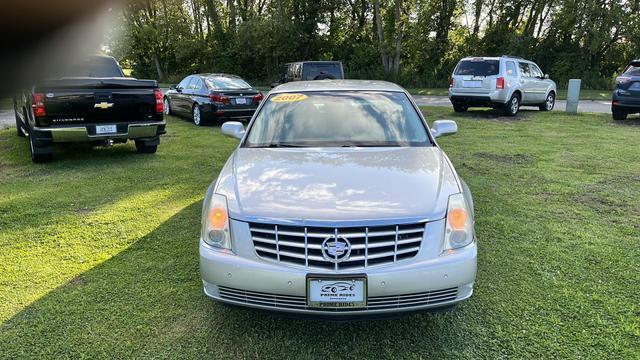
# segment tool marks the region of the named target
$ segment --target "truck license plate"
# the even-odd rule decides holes
[[[102,125],[100,126],[96,126],[96,133],[97,135],[106,134],[112,134],[117,132],[117,130],[116,125]]]
[[[330,308],[353,308],[366,307],[366,278],[362,277],[348,277],[344,278],[322,277],[309,277],[307,280],[307,303],[309,307]]]

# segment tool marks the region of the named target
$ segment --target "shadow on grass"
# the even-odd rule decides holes
[[[218,304],[203,295],[198,269],[198,239],[200,203],[193,203],[119,254],[51,291],[0,325],[0,349],[7,358],[26,357],[123,357],[200,358],[204,356],[219,357],[259,357],[286,358],[303,356],[316,357],[369,357],[381,355],[398,357],[467,354],[473,343],[465,335],[465,317],[470,305],[466,303],[448,314],[421,314],[397,320],[348,323],[333,323],[288,319],[257,311]]]

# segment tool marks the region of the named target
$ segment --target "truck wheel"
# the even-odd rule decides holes
[[[15,108],[14,107],[14,111],[16,127],[17,135],[20,137],[25,137],[25,135],[22,130],[22,128],[20,124],[21,123],[19,119],[18,114]]]
[[[40,145],[33,135],[30,135],[29,138],[31,158],[33,163],[45,163],[53,161],[53,153],[51,148],[48,149]]]
[[[513,94],[511,98],[505,105],[504,111],[507,116],[514,116],[518,113],[520,104],[520,98],[518,94]]]
[[[554,92],[550,92],[547,97],[544,103],[538,107],[542,111],[550,111],[554,108],[555,102],[555,96]]]
[[[626,112],[618,110],[612,110],[612,116],[613,120],[626,120],[628,114]]]
[[[144,153],[151,154],[156,153],[158,145],[156,144],[150,144],[149,142],[140,140],[135,140],[135,144],[136,148],[139,153]]]
[[[454,111],[459,113],[462,112],[466,112],[468,110],[468,106],[466,105],[453,105],[453,107]]]

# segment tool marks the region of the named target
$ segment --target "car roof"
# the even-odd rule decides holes
[[[241,79],[242,78],[236,75],[223,73],[203,73],[201,74],[192,74],[194,75],[204,77],[225,77]]]
[[[316,91],[383,91],[406,92],[403,88],[396,84],[387,81],[369,80],[315,80],[311,81],[297,81],[285,83],[276,87],[269,92],[272,93],[301,92]]]
[[[503,55],[501,56],[472,56],[466,57],[461,59],[460,61],[465,60],[484,59],[482,60],[495,60],[506,59],[518,61],[529,62],[533,62],[530,60],[528,60],[521,57],[508,55]]]

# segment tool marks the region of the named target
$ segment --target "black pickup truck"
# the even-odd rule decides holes
[[[166,125],[163,119],[163,95],[155,80],[140,80],[126,77],[115,59],[107,56],[91,56],[81,61],[75,62],[59,76],[39,82],[30,89],[22,91],[14,97],[17,135],[29,138],[32,161],[37,163],[53,161],[53,143],[84,142],[103,144],[124,143],[133,139],[139,153],[156,153],[160,135],[164,134]]]

